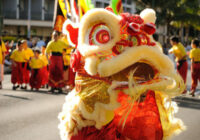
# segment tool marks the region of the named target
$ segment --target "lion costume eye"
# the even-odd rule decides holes
[[[111,34],[109,29],[104,23],[101,23],[94,25],[89,31],[88,37],[87,35],[86,38],[89,38],[89,42],[87,42],[91,45],[100,45],[98,46],[105,44],[109,42],[111,38]]]
[[[112,50],[112,48],[120,39],[120,33],[119,35],[120,29],[120,25],[119,23],[121,19],[121,17],[116,15],[113,13],[107,10],[103,9],[100,9],[96,8],[98,9],[93,9],[87,12],[83,17],[80,23],[79,32],[78,44],[78,48],[82,56],[86,57],[87,56],[98,53],[110,50]]]

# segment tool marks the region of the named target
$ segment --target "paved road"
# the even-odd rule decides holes
[[[200,140],[200,101],[193,102],[191,101],[181,100],[177,100],[179,107],[179,111],[176,115],[177,117],[182,119],[184,123],[187,128],[186,130],[177,136],[173,137],[172,140]]]
[[[6,75],[4,83],[4,89],[0,91],[0,140],[59,140],[59,132],[57,128],[58,122],[57,116],[61,109],[64,99],[65,95],[54,95],[48,94],[44,91],[39,92],[41,93],[26,91],[20,91],[22,90],[14,91],[11,90],[12,85],[10,83],[10,77]],[[173,140],[200,140],[200,101],[193,102],[189,100],[187,101],[178,99],[180,108],[179,112],[176,117],[180,117],[184,121],[187,127],[187,130],[178,136],[173,138]]]
[[[65,95],[52,95],[45,92],[38,93],[34,92],[14,91],[10,90],[12,86],[9,83],[7,76],[4,83],[4,90],[0,90],[0,140],[59,140],[59,132],[57,128],[58,122],[57,116],[61,109],[63,103]]]

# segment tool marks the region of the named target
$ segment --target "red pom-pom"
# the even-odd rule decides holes
[[[133,22],[139,24],[141,24],[145,21],[138,15],[130,15],[132,16],[128,17],[128,21],[129,23]]]
[[[70,67],[74,70],[72,71],[77,72],[77,70],[78,70],[80,66],[81,56],[80,52],[77,50],[71,55],[70,60]]]
[[[154,34],[156,30],[155,24],[151,23],[147,23],[145,24],[141,27],[143,31],[150,35]]]
[[[122,13],[121,16],[123,19],[124,20],[128,22],[128,23],[132,23],[133,22],[139,24],[141,24],[145,21],[138,15],[132,15],[129,13]]]
[[[128,29],[127,30],[130,35],[137,35],[138,34],[140,30],[140,26],[137,24],[132,22],[132,24],[131,22],[128,26]]]

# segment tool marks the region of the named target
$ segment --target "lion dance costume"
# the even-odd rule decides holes
[[[176,103],[171,101],[171,98],[176,96],[183,92],[185,88],[184,82],[180,76],[174,69],[173,64],[167,56],[163,54],[155,41],[153,40],[152,35],[156,31],[154,22],[156,21],[155,11],[151,9],[145,9],[139,15],[135,15],[127,13],[122,13],[118,15],[114,14],[111,9],[93,9],[87,12],[81,20],[78,30],[77,48],[71,58],[71,66],[76,73],[75,82],[75,87],[67,96],[61,112],[58,117],[60,121],[59,127],[61,139],[66,140],[123,140],[127,139],[138,140],[159,140],[166,139],[175,133],[178,133],[184,129],[182,121],[173,117],[177,109]],[[69,31],[73,26],[69,23],[64,25]]]

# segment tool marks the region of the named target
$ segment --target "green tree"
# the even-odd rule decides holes
[[[200,28],[200,1],[198,0],[167,0],[169,1],[163,0],[133,0],[136,4],[136,11],[139,12],[145,8],[147,7],[152,8],[156,11],[157,17],[157,25],[166,25],[167,27],[167,37],[168,37],[172,34],[174,34],[173,26],[178,27],[179,27],[180,31],[180,34],[183,35],[182,31],[183,27],[187,27],[188,30],[190,26],[193,26],[194,28],[199,30]]]

